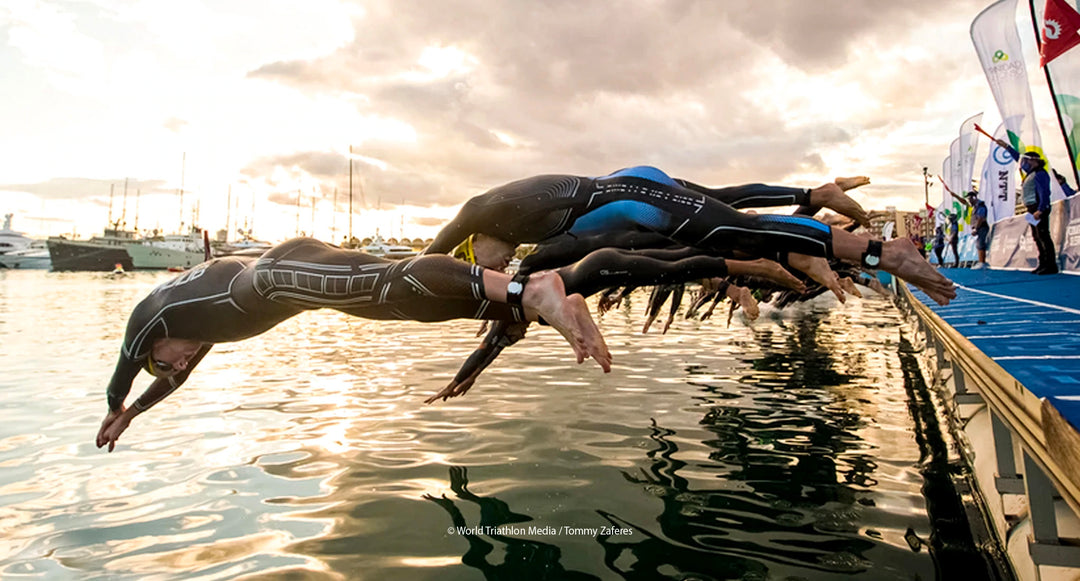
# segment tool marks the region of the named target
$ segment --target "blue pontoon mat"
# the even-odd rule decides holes
[[[1019,271],[942,269],[942,273],[958,285],[958,297],[947,306],[942,307],[913,287],[909,286],[915,296],[1039,398],[1047,398],[1072,426],[1080,431],[1080,276],[1063,274],[1041,276]]]

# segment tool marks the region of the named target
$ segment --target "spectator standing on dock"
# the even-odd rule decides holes
[[[971,226],[974,232],[976,243],[976,247],[978,254],[978,263],[972,267],[975,269],[984,269],[988,267],[986,260],[986,256],[988,248],[988,240],[990,229],[987,218],[988,216],[988,210],[987,206],[983,201],[979,199],[977,190],[967,193],[967,203],[973,208],[971,216]]]
[[[959,236],[959,231],[960,227],[959,222],[959,211],[948,215],[948,223],[950,231],[949,245],[953,252],[954,256],[954,268],[959,268],[959,252],[958,248]]]
[[[943,257],[943,253],[945,246],[945,236],[943,226],[940,225],[936,227],[935,234],[933,241],[933,248],[939,267],[944,267]]]
[[[1056,259],[1056,251],[1050,233],[1049,219],[1051,210],[1051,193],[1050,176],[1045,167],[1045,162],[1036,152],[1026,152],[1020,158],[1020,169],[1025,175],[1022,184],[1023,201],[1027,210],[1027,219],[1038,250],[1038,267],[1031,272],[1035,274],[1055,274],[1059,272]]]

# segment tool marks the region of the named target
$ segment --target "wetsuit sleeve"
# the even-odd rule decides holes
[[[140,366],[135,362],[130,359],[123,353],[121,353],[118,360],[107,389],[107,399],[110,412],[119,412],[122,407],[124,402],[130,391],[133,382],[140,370]]]
[[[467,202],[451,222],[446,225],[437,235],[431,245],[422,251],[422,254],[446,254],[450,252],[469,236],[477,231],[470,226],[473,211],[472,204]]]
[[[734,208],[739,209],[751,207],[769,207],[795,205],[810,205],[810,189],[779,186],[773,186],[757,183],[720,188],[710,188],[681,179],[676,179],[680,185],[714,199],[725,203]]]

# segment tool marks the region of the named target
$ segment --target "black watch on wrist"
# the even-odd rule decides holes
[[[875,240],[870,240],[867,249],[861,256],[861,263],[863,267],[870,269],[877,269],[880,265],[883,244],[881,241]]]

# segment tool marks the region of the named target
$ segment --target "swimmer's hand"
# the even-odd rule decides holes
[[[127,407],[115,412],[110,411],[106,416],[102,423],[96,438],[96,445],[99,449],[108,443],[108,451],[112,452],[120,436],[126,429],[134,416],[128,413]]]
[[[598,314],[602,315],[620,305],[622,301],[624,293],[624,289],[619,289],[619,290],[602,294],[598,300],[597,306]]]
[[[464,395],[474,384],[481,370],[477,370],[463,380],[459,381],[455,379],[450,382],[447,386],[437,393],[425,400],[424,404],[430,404],[439,400],[446,401],[447,399]]]

